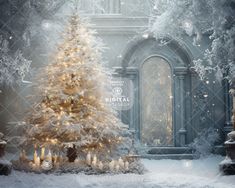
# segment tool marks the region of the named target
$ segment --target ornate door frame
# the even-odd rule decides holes
[[[167,43],[164,45],[160,45],[161,41],[157,40],[153,37],[149,37],[148,39],[143,39],[142,37],[138,39],[133,41],[127,48],[122,60],[122,67],[116,67],[116,76],[127,78],[133,81],[134,89],[134,103],[132,107],[129,112],[129,128],[135,130],[135,135],[137,140],[140,140],[141,122],[141,113],[140,109],[141,105],[140,88],[141,90],[140,79],[140,66],[148,59],[152,57],[158,57],[162,58],[168,62],[172,70],[173,84],[172,82],[173,106],[173,116],[174,146],[184,146],[187,144],[187,140],[188,128],[191,128],[186,124],[190,122],[191,112],[191,102],[190,97],[187,98],[185,92],[186,88],[191,87],[191,75],[190,66],[191,62],[190,53],[187,49],[183,47],[176,41],[172,39],[168,38],[164,39]],[[121,116],[126,115],[127,114],[121,114]]]

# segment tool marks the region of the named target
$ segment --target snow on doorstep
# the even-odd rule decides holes
[[[0,187],[3,188],[66,188],[127,188],[232,188],[235,184],[235,176],[221,176],[218,169],[218,165],[224,158],[220,156],[212,156],[206,159],[194,160],[142,160],[149,172],[143,175],[130,174],[112,175],[93,175],[75,174],[53,175],[26,173],[15,171],[9,176],[0,176]]]

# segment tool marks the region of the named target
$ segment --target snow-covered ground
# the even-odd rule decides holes
[[[89,188],[135,188],[231,188],[235,187],[235,176],[221,176],[218,169],[218,165],[224,158],[220,156],[212,156],[205,159],[195,160],[146,160],[142,160],[149,172],[143,175],[128,174],[116,175],[99,175],[97,176],[93,175],[75,174],[53,175],[26,173],[15,171],[9,176],[0,176],[0,188],[71,188],[82,188],[80,187]]]

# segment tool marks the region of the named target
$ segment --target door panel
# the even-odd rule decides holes
[[[158,57],[151,57],[143,63],[140,74],[141,76],[141,97],[142,105],[140,109],[142,118],[141,119],[141,140],[143,145],[150,146],[173,146],[173,140],[172,101],[173,100],[172,93],[172,78],[171,69],[167,61],[162,58]]]

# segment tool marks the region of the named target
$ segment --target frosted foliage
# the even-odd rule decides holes
[[[213,147],[217,141],[218,141],[220,137],[218,133],[215,129],[211,128],[201,131],[201,132],[195,140],[194,138],[193,144],[192,142],[191,146],[195,151],[196,156],[201,157],[205,157],[211,154],[213,150]]]
[[[205,76],[207,69],[206,71],[206,67],[203,65],[203,61],[200,59],[199,60],[195,60],[194,63],[195,66],[194,67],[195,70],[198,74],[201,80],[205,79],[204,78],[204,74]]]
[[[26,82],[24,81],[25,75],[28,71],[29,73],[30,64],[31,62],[23,57],[22,53],[18,50],[17,52],[12,55],[10,54],[8,41],[2,38],[4,37],[0,36],[0,67],[1,65],[0,72],[0,84],[6,84],[10,86],[11,86],[15,83]]]
[[[119,5],[119,0],[84,0],[74,0],[76,1],[71,1],[73,5],[74,3],[75,5],[75,7],[78,8],[81,13],[90,14],[113,14],[117,13],[116,7],[117,9]]]
[[[31,0],[31,6],[35,8],[35,10],[39,12],[39,13],[43,13],[44,15],[48,12],[53,13],[57,11],[61,6],[61,5],[65,3],[65,0]]]
[[[229,74],[230,78],[234,76],[234,69],[235,55],[234,57],[235,45],[234,39],[235,33],[235,22],[234,24],[235,16],[234,12],[235,6],[235,0],[222,0],[218,1],[210,0],[203,0],[199,1],[195,0],[155,0],[151,15],[151,25],[150,29],[157,38],[163,37],[168,35],[174,38],[181,38],[185,34],[194,37],[193,45],[200,45],[202,34],[207,33],[210,35],[210,39],[212,40],[211,47],[204,52],[204,57],[202,59],[205,67],[203,68],[213,70],[218,73],[219,69],[222,72],[229,69],[230,70]],[[202,66],[198,69],[198,61],[195,61],[198,70],[201,78],[203,78],[202,73],[207,73],[208,70],[202,71]]]

